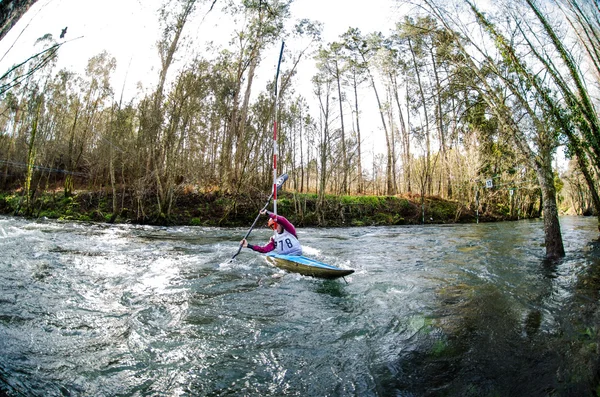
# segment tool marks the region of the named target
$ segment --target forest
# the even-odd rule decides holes
[[[486,207],[500,208],[514,218],[543,215],[547,257],[565,256],[558,219],[560,214],[599,215],[598,176],[600,169],[600,119],[598,115],[598,90],[600,82],[600,6],[586,0],[500,0],[491,5],[471,0],[428,0],[398,1],[397,21],[392,32],[364,32],[352,26],[334,42],[322,40],[322,22],[295,19],[289,10],[293,0],[165,0],[157,15],[162,32],[156,47],[160,63],[152,90],[127,101],[110,80],[118,61],[106,51],[89,59],[84,75],[57,66],[65,40],[48,34],[38,39],[39,51],[3,73],[0,83],[0,190],[5,197],[17,197],[20,212],[31,215],[48,194],[68,198],[82,192],[102,192],[108,198],[113,221],[127,207],[139,223],[150,218],[169,220],[177,200],[190,194],[238,197],[256,196],[268,192],[273,181],[273,128],[277,119],[278,172],[290,175],[283,191],[314,195],[317,214],[329,196],[406,196],[422,204],[428,196],[450,201],[472,211],[484,211]],[[187,53],[188,25],[205,16],[200,10],[218,8],[233,20],[229,46]],[[273,61],[265,58],[283,43],[287,43],[276,93],[275,76],[264,86],[258,86],[257,69]],[[308,60],[315,64],[308,97],[296,84],[299,66]],[[381,132],[382,153],[362,144],[373,131]],[[376,118],[365,118],[367,108],[376,112]],[[558,164],[558,152],[565,152],[564,164]]]

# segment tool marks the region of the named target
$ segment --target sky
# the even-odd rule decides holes
[[[127,92],[134,96],[138,80],[148,85],[158,80],[159,60],[155,45],[160,31],[157,11],[162,0],[38,0],[32,7],[0,42],[0,72],[38,52],[38,47],[34,46],[36,39],[50,32],[58,41],[62,29],[66,27],[65,43],[59,51],[59,66],[68,68],[83,75],[88,59],[105,50],[117,59],[117,68],[113,80],[114,91],[120,91],[124,84]],[[393,25],[395,0],[295,0],[292,4],[292,20],[307,18],[324,22],[323,36],[326,42],[334,40],[351,26],[360,28],[362,32],[380,31],[387,32]],[[219,1],[212,12],[208,13],[210,2],[200,6],[195,12],[194,23],[188,24],[187,33],[197,41],[215,41],[226,45],[233,28],[231,19],[218,11]],[[265,51],[262,73],[270,73],[269,68],[276,68],[280,43]],[[310,82],[310,76],[301,73],[307,81],[297,82],[302,85]],[[202,24],[197,23],[206,14]]]
[[[117,67],[112,77],[112,85],[116,98],[120,98],[122,92],[124,101],[140,96],[140,84],[146,93],[158,82],[159,60],[156,43],[160,33],[157,11],[163,0],[38,0],[0,42],[0,72],[4,73],[13,65],[21,62],[42,49],[34,44],[38,38],[50,32],[58,42],[62,28],[68,27],[60,50],[58,68],[64,67],[83,76],[89,59],[105,50],[117,59]],[[387,33],[401,17],[397,9],[397,0],[296,0],[292,3],[290,23],[305,18],[322,22],[324,43],[334,41],[350,27],[357,27],[364,33],[376,31]],[[205,2],[195,12],[193,20],[187,24],[185,34],[189,37],[193,37],[196,43],[212,41],[226,46],[235,27],[230,17],[217,10],[226,0],[219,0],[211,13],[207,13],[212,1]],[[370,151],[380,153],[385,151],[385,141],[374,95],[370,89],[364,89],[361,99],[363,153]],[[306,55],[304,61],[299,64],[294,83],[295,92],[304,96],[312,106],[313,118],[319,117],[311,80],[316,71],[313,60]],[[281,41],[264,51],[263,58],[255,79],[253,95],[258,95],[268,81],[275,76]],[[294,42],[286,41],[286,48],[294,46]],[[175,66],[169,72],[173,74]]]
[[[140,81],[144,90],[150,90],[158,79],[159,59],[155,44],[159,36],[158,10],[162,0],[38,0],[0,42],[0,73],[4,73],[13,65],[40,51],[34,41],[49,32],[58,40],[62,29],[67,27],[64,44],[59,51],[59,67],[65,67],[82,75],[89,59],[105,50],[117,59],[117,68],[113,76],[113,88],[117,97],[123,92],[126,101],[139,95],[138,86]],[[306,18],[323,22],[323,38],[325,42],[334,41],[350,27],[357,27],[364,33],[380,31],[386,35],[402,17],[398,0],[296,0],[291,4],[292,21]],[[188,24],[187,35],[197,42],[215,41],[225,46],[235,28],[230,18],[217,10],[225,0],[218,0],[213,12],[208,13],[211,1],[205,2],[195,12],[194,23]],[[384,153],[384,136],[380,123],[375,98],[370,89],[364,89],[359,103],[362,110],[363,149],[378,153]],[[262,63],[256,77],[254,95],[263,89],[265,82],[274,78],[281,43],[277,43],[264,51]],[[299,66],[294,89],[308,99],[309,104],[314,102],[311,79],[315,72],[313,60],[307,57]],[[560,163],[564,162],[564,155],[559,151]],[[295,45],[286,40],[286,47]],[[315,118],[319,115],[313,110]]]

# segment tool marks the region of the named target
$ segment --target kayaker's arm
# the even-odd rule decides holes
[[[248,243],[244,244],[244,246],[253,250],[260,253],[267,253],[273,251],[275,248],[275,244],[273,238],[271,238],[268,244],[264,246],[253,245]]]

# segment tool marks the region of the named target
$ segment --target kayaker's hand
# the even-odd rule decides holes
[[[265,209],[262,209],[260,212],[261,215],[265,215],[269,212]]]
[[[248,244],[247,240],[245,239],[244,238],[241,242],[241,245],[245,248],[247,248]]]

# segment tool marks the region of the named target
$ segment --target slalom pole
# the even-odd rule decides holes
[[[281,62],[285,43],[282,41],[281,49],[277,66],[277,70],[275,80],[275,93],[274,116],[273,141],[273,213],[277,216],[277,163],[278,151],[277,136],[278,106],[279,94],[278,87],[278,82],[280,67]]]

